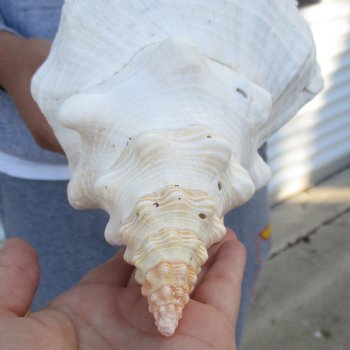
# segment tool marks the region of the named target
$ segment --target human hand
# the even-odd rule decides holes
[[[34,74],[47,57],[51,46],[49,41],[41,39],[27,39],[8,32],[0,32],[0,83],[11,96],[20,114],[24,120],[37,143],[43,148],[58,152],[63,152],[51,128],[32,97],[30,90],[31,80]]]
[[[149,313],[146,299],[140,294],[140,287],[134,280],[133,267],[124,262],[121,251],[106,263],[87,274],[79,284],[53,301],[45,308],[27,317],[22,317],[29,307],[39,281],[39,266],[35,252],[28,244],[18,239],[9,239],[0,255],[0,349],[50,350],[97,350],[127,349],[188,350],[205,349],[232,350],[236,349],[235,340],[235,328],[239,306],[242,277],[245,261],[245,249],[230,231],[222,241],[209,249],[209,259],[200,272],[197,286],[187,306],[174,336],[166,338],[159,334],[154,322],[153,316]]]

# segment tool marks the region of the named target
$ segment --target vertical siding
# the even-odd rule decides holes
[[[270,194],[272,203],[275,203],[293,195],[309,187],[313,184],[333,174],[350,164],[350,0],[329,0],[303,8],[302,13],[311,26],[317,48],[318,58],[325,81],[325,89],[276,134],[269,141],[269,163],[272,170],[273,177],[270,183]]]

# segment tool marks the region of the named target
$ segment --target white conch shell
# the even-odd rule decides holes
[[[137,267],[136,280],[142,284],[142,292],[147,297],[160,332],[165,335],[173,334],[196,281],[196,276],[207,257],[206,249],[225,235],[223,217],[228,211],[244,203],[269,180],[269,169],[256,151],[275,130],[279,128],[322,88],[322,81],[315,58],[315,49],[310,31],[291,0],[155,0],[151,1],[133,0],[66,0],[59,29],[48,58],[33,79],[32,90],[35,99],[48,119],[68,157],[72,175],[68,191],[71,204],[78,208],[100,207],[108,211],[110,218],[105,237],[112,244],[127,244],[125,259]]]

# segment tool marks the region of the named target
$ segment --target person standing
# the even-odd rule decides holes
[[[108,219],[106,214],[100,210],[78,211],[71,208],[67,200],[66,189],[69,176],[66,158],[61,154],[62,150],[46,120],[33,100],[30,93],[30,84],[32,76],[48,55],[51,41],[57,31],[62,5],[62,0],[49,1],[43,0],[0,0],[0,84],[2,88],[0,96],[0,205],[3,215],[2,219],[7,237],[19,236],[33,245],[38,253],[42,271],[40,285],[31,307],[36,310],[44,306],[53,298],[77,282],[87,271],[103,262],[115,252],[115,248],[108,245],[104,240],[103,233]],[[269,248],[269,211],[266,187],[258,192],[247,204],[227,214],[225,218],[225,225],[233,229],[247,250],[247,262],[243,284],[241,305],[237,329],[237,340],[240,341],[254,285]]]

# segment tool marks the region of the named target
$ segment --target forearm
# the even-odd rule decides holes
[[[23,38],[15,34],[3,31],[0,31],[0,84],[11,96],[20,114],[39,146],[46,149],[58,152],[63,152],[52,130],[33,99],[30,92],[30,84],[33,75],[46,58],[50,49],[50,42],[40,39],[29,39]]]
[[[11,87],[11,81],[10,77],[15,74],[16,68],[15,70],[16,60],[15,51],[20,47],[20,43],[22,38],[15,34],[8,32],[4,31],[0,31],[0,84],[7,92]]]

